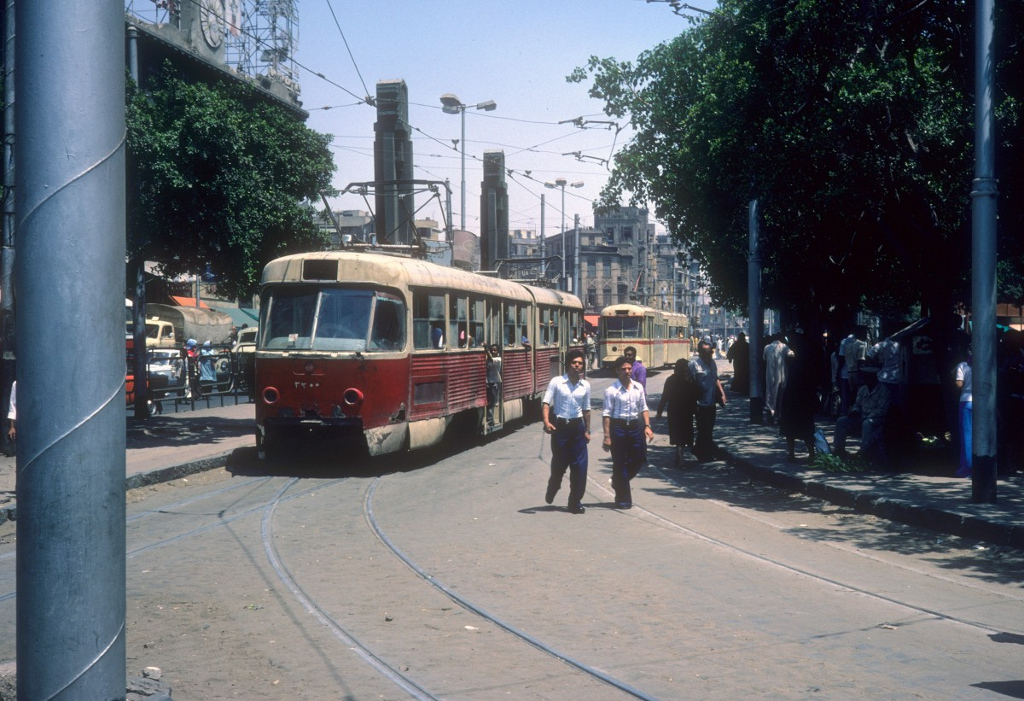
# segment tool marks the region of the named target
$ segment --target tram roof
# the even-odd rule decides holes
[[[464,291],[472,294],[495,295],[520,301],[535,299],[537,303],[567,306],[582,310],[582,303],[573,295],[563,292],[482,275],[413,258],[396,255],[342,251],[326,251],[286,256],[270,262],[263,270],[262,284],[278,282],[314,282],[339,281],[398,287],[415,286]],[[328,278],[321,269],[316,275],[306,275],[305,261],[337,261],[336,271]]]
[[[630,316],[635,316],[658,315],[666,317],[687,319],[685,315],[677,312],[656,309],[642,305],[630,304],[615,304],[603,308],[601,312],[601,317]]]

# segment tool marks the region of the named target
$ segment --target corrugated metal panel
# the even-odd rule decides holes
[[[482,352],[463,353],[418,354],[413,356],[411,373],[412,399],[410,418],[418,419],[449,414],[467,409],[486,406],[486,358]],[[435,403],[417,403],[417,386],[422,387],[439,384],[439,401]]]
[[[523,350],[507,351],[503,358],[502,376],[503,384],[503,394],[506,399],[521,397],[534,393],[534,379],[530,363],[528,351]]]

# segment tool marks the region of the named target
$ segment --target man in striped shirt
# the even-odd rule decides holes
[[[612,453],[613,465],[612,485],[615,492],[615,504],[617,508],[627,509],[632,507],[630,481],[639,471],[645,462],[647,442],[653,437],[644,387],[631,379],[633,363],[627,356],[620,356],[613,365],[619,379],[605,390],[602,416],[604,433],[603,449]]]
[[[551,435],[551,469],[545,500],[550,505],[560,488],[566,468],[570,470],[570,490],[567,509],[573,514],[583,514],[585,510],[581,502],[585,492],[590,434],[590,383],[581,377],[585,366],[584,351],[572,350],[566,354],[567,374],[551,379],[542,401],[542,415],[545,432]]]

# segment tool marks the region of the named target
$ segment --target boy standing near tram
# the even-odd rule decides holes
[[[569,351],[566,356],[566,374],[551,379],[542,401],[542,414],[544,431],[551,435],[551,448],[552,454],[549,479],[545,498],[546,504],[551,504],[560,488],[566,468],[570,470],[570,491],[568,501],[568,512],[581,515],[586,511],[581,502],[586,488],[588,456],[588,444],[590,440],[590,383],[582,377],[585,363],[584,352],[578,349]]]

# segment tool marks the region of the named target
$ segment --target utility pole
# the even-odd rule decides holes
[[[972,376],[973,398],[972,474],[972,503],[997,503],[996,381],[996,222],[998,190],[994,164],[994,60],[993,43],[994,21],[994,0],[978,0],[975,4],[976,37],[975,46],[975,175],[972,192],[972,297],[973,319],[972,347],[973,351]]]

